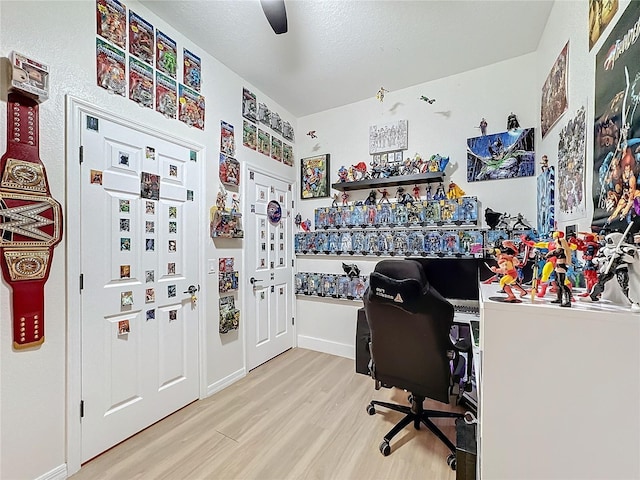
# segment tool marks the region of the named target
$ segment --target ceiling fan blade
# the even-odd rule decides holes
[[[261,5],[267,19],[276,34],[286,33],[288,29],[286,10],[284,0],[260,0]]]

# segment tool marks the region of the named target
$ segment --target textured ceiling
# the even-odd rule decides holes
[[[264,16],[259,0],[220,0],[192,1],[142,0],[144,5],[225,65],[298,117],[304,116],[375,96],[381,86],[391,91],[441,78],[532,52],[536,50],[553,4],[553,0],[387,0],[383,1],[347,0],[285,0],[289,29],[287,34],[275,35]]]

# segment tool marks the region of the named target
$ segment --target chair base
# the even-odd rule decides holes
[[[430,420],[433,418],[461,418],[465,415],[460,413],[431,410],[425,410],[423,407],[424,397],[410,395],[411,406],[406,406],[374,400],[373,399],[367,407],[367,412],[371,415],[375,414],[375,405],[381,406],[389,409],[404,413],[405,417],[392,428],[384,437],[383,441],[380,446],[381,453],[386,456],[391,452],[390,445],[391,439],[401,431],[405,427],[413,422],[415,429],[419,430],[421,422],[444,443],[455,457],[456,447],[451,440]]]

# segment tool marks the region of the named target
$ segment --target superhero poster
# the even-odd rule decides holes
[[[585,107],[581,107],[574,118],[570,119],[565,127],[560,131],[558,147],[558,178],[557,183],[558,221],[566,221],[586,217],[585,175],[586,149],[586,114]]]
[[[535,171],[534,128],[523,129],[517,128],[500,133],[471,138],[467,139],[467,182],[534,176]]]
[[[301,159],[301,199],[307,199],[328,197],[330,185],[328,180],[329,164],[329,153],[317,156]]]
[[[154,27],[142,18],[130,10],[129,13],[129,53],[135,56],[139,59],[152,67],[154,63],[155,44],[154,43]]]
[[[631,2],[608,37],[603,43],[596,57],[593,164],[594,168],[592,191],[594,206],[592,229],[599,230],[624,231],[629,223],[640,213],[640,191],[637,185],[637,177],[640,172],[640,111],[637,107],[640,102],[640,43],[640,2]]]

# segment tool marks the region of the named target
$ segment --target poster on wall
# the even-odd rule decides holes
[[[554,167],[547,167],[537,178],[537,230],[540,238],[550,238],[555,228],[555,176]]]
[[[245,88],[243,88],[242,114],[243,117],[250,121],[255,123],[257,120],[257,110],[256,95],[252,92]]]
[[[97,85],[105,89],[118,95],[125,96],[126,92],[126,77],[125,52],[96,37],[96,57],[97,79]]]
[[[183,49],[183,83],[188,87],[200,93],[201,83],[201,59],[187,49]]]
[[[257,139],[257,129],[256,125],[250,123],[243,119],[243,145],[256,151],[257,145],[256,146]]]
[[[174,79],[176,78],[177,66],[177,46],[176,42],[159,30],[156,30],[156,69]]]
[[[235,147],[234,126],[224,121],[221,121],[221,147],[220,145],[221,152],[229,156],[235,156]]]
[[[135,56],[142,61],[153,67],[154,61],[154,27],[149,23],[132,11],[130,9],[129,14],[129,53]]]
[[[591,50],[618,10],[618,0],[589,0],[589,50]]]
[[[546,136],[548,132],[558,121],[567,109],[568,105],[567,97],[568,93],[568,55],[569,43],[567,42],[551,69],[542,87],[541,106],[541,129],[542,139]]]
[[[398,121],[380,125],[369,126],[369,153],[372,154],[401,150],[406,150],[408,147],[408,124],[407,120],[398,120]]]
[[[165,75],[159,72],[156,72],[156,111],[164,115],[165,117],[175,119],[177,115],[177,85],[176,81]]]
[[[467,139],[467,182],[534,176],[535,170],[534,128],[518,128],[499,133],[475,137]]]
[[[117,0],[96,0],[96,12],[97,34],[120,48],[124,49],[126,45],[127,28],[126,6]]]
[[[274,136],[272,136],[271,151],[271,158],[280,162],[282,161],[282,141]]]
[[[179,120],[191,126],[204,130],[205,114],[205,97],[194,91],[179,83]]]
[[[594,169],[592,191],[594,206],[592,228],[624,231],[628,224],[637,213],[634,208],[634,204],[640,204],[640,193],[636,185],[640,166],[637,159],[640,154],[640,111],[638,107],[640,91],[640,41],[638,41],[640,29],[640,2],[631,2],[601,47],[596,57],[593,165]]]
[[[301,176],[300,180],[301,188],[301,199],[325,198],[329,196],[329,154],[324,154],[301,159]]]
[[[283,142],[282,149],[282,160],[284,164],[289,166],[293,166],[294,162],[293,151],[293,147]]]
[[[557,214],[558,220],[562,222],[585,217],[586,211],[585,181],[586,145],[586,114],[584,106],[578,110],[575,117],[569,120],[567,124],[561,131],[559,135],[558,154],[557,190],[558,210]]]
[[[270,138],[271,140],[270,134],[266,132],[261,129],[258,129],[258,136],[257,147],[259,152],[265,155],[270,156]]]
[[[153,79],[153,68],[148,65],[141,62],[133,57],[129,57],[129,98],[133,101],[146,108],[153,108],[153,92],[154,88]]]

